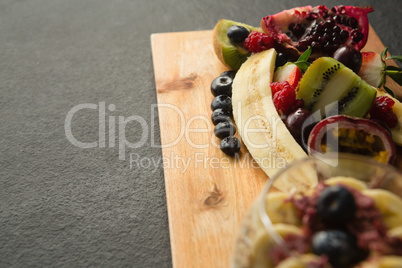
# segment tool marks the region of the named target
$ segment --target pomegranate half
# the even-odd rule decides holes
[[[313,50],[312,57],[327,56],[332,56],[335,50],[342,46],[349,46],[359,51],[363,48],[367,41],[369,30],[369,24],[367,14],[373,11],[373,7],[337,6],[330,8],[320,5],[315,7],[309,6],[295,8],[283,11],[279,13],[262,18],[261,25],[263,31],[270,35],[291,54],[296,57],[311,46]]]

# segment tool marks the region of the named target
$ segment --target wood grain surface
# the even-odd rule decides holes
[[[195,267],[229,267],[231,255],[238,228],[249,207],[264,185],[268,178],[252,159],[243,145],[239,158],[226,157],[219,149],[219,141],[213,134],[213,125],[210,119],[212,113],[210,106],[213,97],[210,91],[210,82],[226,69],[215,56],[212,45],[212,31],[186,32],[152,34],[151,39],[157,97],[163,158],[173,266],[178,268]],[[365,50],[379,52],[385,47],[371,28],[369,40]],[[392,83],[391,88],[395,89],[398,96],[402,96],[401,88]]]

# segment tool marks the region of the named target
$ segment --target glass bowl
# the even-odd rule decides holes
[[[279,246],[291,256],[298,256],[298,253],[292,252],[287,248],[282,237],[279,232],[275,230],[267,211],[284,208],[276,204],[271,204],[266,197],[269,195],[274,195],[279,192],[283,192],[287,194],[310,191],[319,183],[334,177],[352,177],[366,184],[368,189],[378,188],[387,190],[402,198],[402,174],[395,168],[389,165],[382,164],[372,159],[356,155],[340,154],[331,155],[327,153],[325,157],[309,157],[305,159],[291,163],[284,169],[278,172],[272,179],[268,181],[260,194],[248,212],[240,229],[234,248],[231,266],[236,268],[241,267],[274,267],[268,253],[272,246]],[[278,213],[287,213],[284,211],[278,211]]]

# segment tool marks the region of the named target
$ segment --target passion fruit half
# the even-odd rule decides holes
[[[335,115],[327,118],[319,122],[311,131],[308,141],[308,152],[312,155],[317,155],[336,152],[356,154],[368,156],[382,163],[391,163],[395,160],[396,154],[396,148],[392,140],[391,133],[373,120],[354,117],[343,115]]]

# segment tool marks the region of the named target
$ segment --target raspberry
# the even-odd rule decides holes
[[[370,111],[370,115],[372,119],[376,119],[380,121],[383,121],[388,127],[392,128],[396,126],[398,122],[398,119],[395,113],[393,112],[392,107],[393,106],[395,102],[390,98],[386,96],[381,96],[376,98],[374,103]]]
[[[272,95],[274,95],[279,91],[280,91],[285,87],[283,86],[288,85],[290,84],[286,81],[282,81],[284,82],[274,82],[270,84]]]
[[[291,112],[294,105],[296,101],[296,94],[294,88],[291,86],[286,82],[286,83],[282,88],[282,90],[276,92],[274,95],[273,99],[274,105],[279,114],[280,113],[281,113],[285,115],[289,114],[289,112]]]
[[[253,53],[261,52],[261,51],[269,49],[274,47],[274,39],[266,34],[261,32],[256,31],[252,31],[249,35],[245,40],[243,44],[246,49]]]

